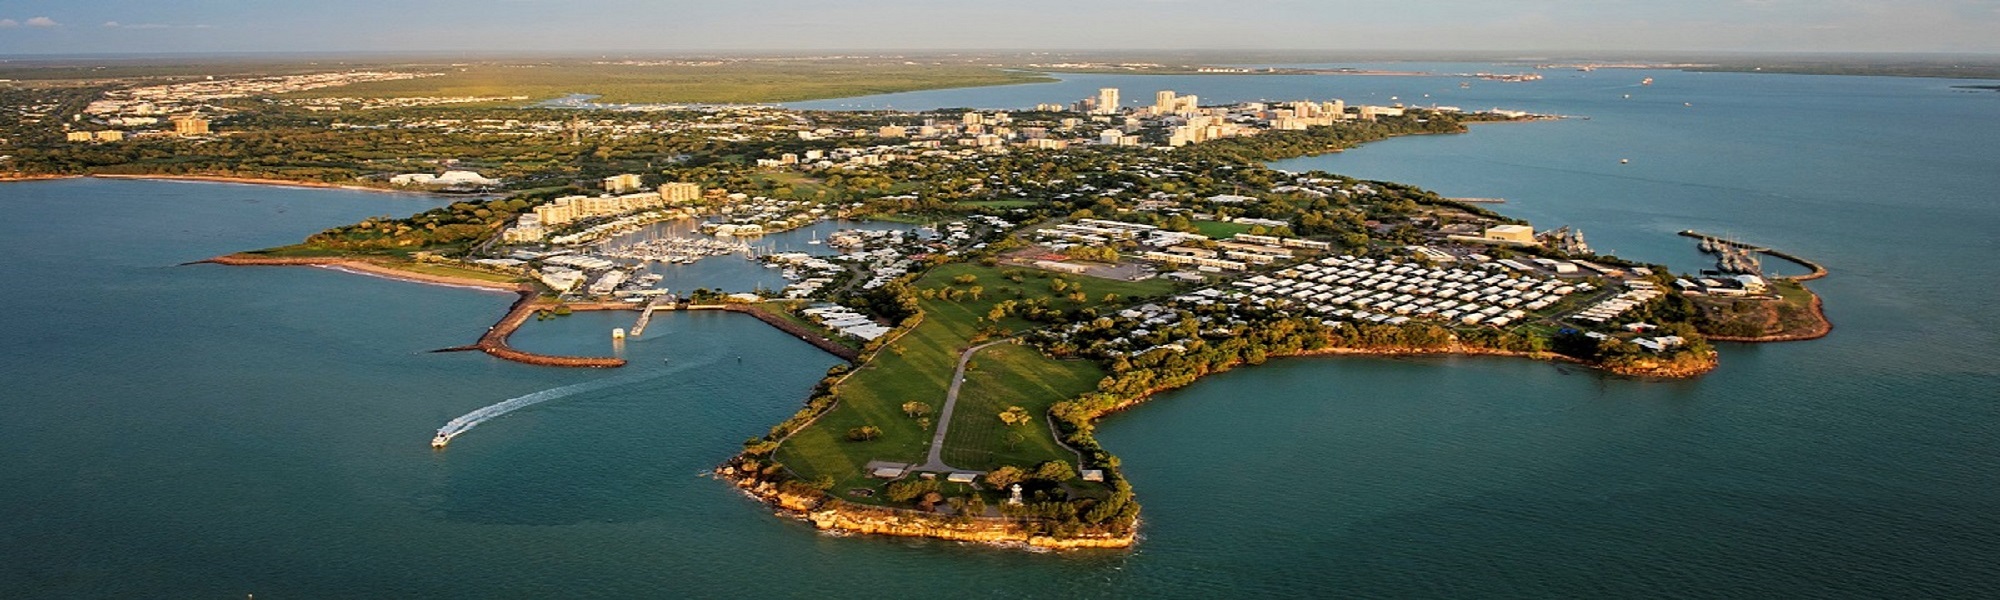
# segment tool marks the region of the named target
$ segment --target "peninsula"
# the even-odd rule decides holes
[[[1690,274],[1593,251],[1580,230],[1532,224],[1405,184],[1269,169],[1268,161],[1338,151],[1396,136],[1464,133],[1472,123],[1550,119],[1523,112],[1348,103],[1329,98],[1218,104],[1160,89],[1145,103],[1125,102],[1115,87],[1018,111],[978,110],[827,112],[732,104],[651,106],[639,110],[502,106],[466,87],[461,102],[338,100],[341,86],[379,91],[443,81],[414,71],[183,85],[248,91],[190,109],[167,134],[66,136],[15,157],[16,177],[102,174],[215,178],[456,194],[461,200],[407,217],[378,217],[320,232],[295,245],[217,257],[214,264],[322,265],[393,277],[517,292],[521,299],[468,349],[539,366],[619,368],[622,359],[528,354],[505,343],[516,326],[581,310],[633,310],[635,337],[657,310],[721,309],[749,314],[848,361],[828,372],[794,416],[751,438],[714,474],[779,511],[827,530],[1048,548],[1122,548],[1135,543],[1141,506],[1116,457],[1093,437],[1097,419],[1212,374],[1288,356],[1452,354],[1510,356],[1588,365],[1623,377],[1695,378],[1719,364],[1712,340],[1779,341],[1824,334],[1818,299],[1794,278],[1766,275],[1746,243],[1702,237],[1704,247],[1723,256],[1715,270]],[[660,289],[653,266],[748,259],[786,274],[783,289]],[[54,93],[53,107],[123,124],[193,92],[125,87]],[[821,252],[775,251],[762,241],[837,220]],[[951,71],[944,85],[996,83]]]

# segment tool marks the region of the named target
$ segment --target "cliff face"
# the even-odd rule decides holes
[[[831,503],[831,507],[807,513],[804,518],[818,529],[862,534],[919,537],[997,545],[1024,545],[1029,547],[1055,549],[1108,548],[1125,548],[1133,545],[1135,536],[1085,536],[1060,538],[1028,533],[1011,520],[980,519],[965,523],[954,522],[941,517],[849,507],[844,503]]]
[[[997,518],[958,519],[946,515],[859,505],[827,497],[823,494],[790,492],[758,478],[756,472],[747,472],[726,465],[716,470],[716,476],[732,482],[747,494],[773,507],[777,514],[806,521],[821,530],[842,533],[926,538],[1012,547],[1053,549],[1126,548],[1135,544],[1136,534],[1058,537],[1032,532],[1015,519]]]
[[[1701,353],[1693,353],[1680,355],[1673,358],[1642,358],[1604,365],[1604,369],[1619,375],[1642,377],[1683,379],[1696,377],[1705,374],[1718,366],[1718,355],[1714,350]]]

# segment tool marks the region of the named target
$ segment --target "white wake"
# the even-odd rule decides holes
[[[530,406],[570,396],[654,379],[684,370],[680,368],[661,368],[642,372],[584,382],[540,391],[502,401],[473,411],[450,421],[438,430],[432,445],[439,446],[483,423]]]

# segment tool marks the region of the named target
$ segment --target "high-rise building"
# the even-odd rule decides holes
[[[686,182],[670,182],[660,186],[659,191],[664,200],[669,203],[690,202],[700,199],[703,191],[699,184]]]
[[[1094,112],[1101,114],[1116,114],[1119,109],[1119,88],[1102,88],[1098,91],[1094,108]]]
[[[1176,106],[1175,102],[1176,94],[1173,90],[1161,90],[1156,93],[1156,100],[1153,110],[1154,114],[1159,115],[1169,114],[1175,111]]]
[[[603,187],[605,191],[612,193],[620,193],[640,189],[643,185],[640,174],[621,174],[603,179]]]
[[[182,116],[172,118],[176,134],[183,136],[205,135],[210,133],[210,122],[198,116]]]

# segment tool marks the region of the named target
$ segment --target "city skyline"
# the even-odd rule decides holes
[[[1123,2],[1059,2],[1031,0],[1000,5],[909,0],[864,3],[781,0],[748,5],[607,0],[585,3],[514,0],[486,3],[452,0],[412,5],[370,0],[333,4],[271,4],[210,0],[165,4],[118,0],[86,3],[28,0],[0,8],[0,55],[209,52],[488,51],[729,51],[1062,49],[1067,50],[1424,50],[1514,52],[2000,52],[2000,3],[1984,0],[1929,0],[1891,4],[1848,1],[1718,0],[1662,4],[1549,0],[1517,3],[1500,13],[1487,4],[1459,0],[1393,5],[1340,1],[1255,0],[1227,5],[1170,0]]]

